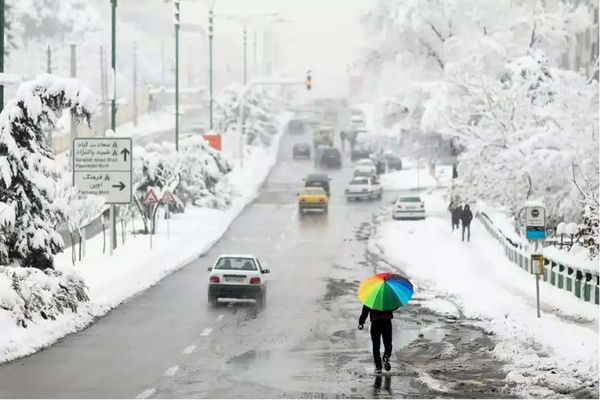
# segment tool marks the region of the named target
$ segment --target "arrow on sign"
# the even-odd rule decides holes
[[[127,157],[130,152],[127,148],[125,148],[121,150],[121,154],[123,154],[124,159],[125,163],[127,161]]]
[[[117,188],[119,188],[119,191],[121,191],[127,186],[121,181],[120,180],[119,184],[115,185],[112,185],[112,187]]]

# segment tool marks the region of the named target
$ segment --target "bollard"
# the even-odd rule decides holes
[[[557,286],[559,289],[563,289],[564,281],[563,270],[564,272],[564,266],[560,265],[558,265],[559,269],[557,273],[558,277],[558,281]]]
[[[565,280],[565,286],[566,291],[571,292],[573,292],[573,269],[569,267],[568,266]]]

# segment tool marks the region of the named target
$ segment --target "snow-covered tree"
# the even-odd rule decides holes
[[[59,171],[54,162],[54,156],[43,134],[43,127],[54,125],[58,117],[67,108],[75,118],[83,119],[89,122],[96,100],[89,90],[72,79],[63,79],[44,74],[35,80],[21,85],[14,100],[9,101],[0,115],[0,207],[9,218],[0,230],[0,265],[15,265],[45,269],[53,267],[53,256],[63,249],[62,239],[55,230],[60,219],[64,217],[64,211],[56,201],[57,184],[60,178]]]
[[[276,100],[280,99],[280,93],[273,89],[261,87],[255,87],[245,96],[244,111],[244,132],[247,144],[261,144],[267,147],[271,142],[271,137],[277,133],[277,129],[274,122],[276,107]],[[218,105],[216,115],[218,130],[223,134],[233,134],[237,133],[240,97],[243,90],[243,86],[234,84],[227,87],[219,97],[217,104]]]

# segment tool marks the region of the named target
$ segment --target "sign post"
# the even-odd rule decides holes
[[[106,203],[111,205],[110,210],[111,242],[110,249],[112,255],[112,250],[116,248],[116,226],[115,222],[116,214],[114,204],[129,204],[132,199],[132,140],[128,138],[118,138],[74,138],[72,147],[73,161],[73,184],[80,193],[105,197]]]
[[[152,189],[149,189],[145,195],[143,200],[144,204],[148,206],[152,206],[157,203],[159,202],[159,201],[156,195]],[[150,236],[150,249],[152,249],[152,239],[154,227],[152,215],[154,213],[150,213],[150,219],[148,220],[152,221],[149,232]]]
[[[526,238],[534,243],[534,254],[530,254],[530,272],[536,276],[536,295],[537,317],[540,318],[540,304],[539,283],[540,275],[543,274],[544,260],[542,254],[537,254],[539,245],[546,237],[546,209],[544,205],[538,202],[527,202],[525,205],[526,217],[525,215],[526,231]]]

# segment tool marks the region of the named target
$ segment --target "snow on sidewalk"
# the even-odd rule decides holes
[[[513,265],[505,256],[501,248],[477,220],[473,221],[471,242],[461,242],[460,233],[451,231],[449,218],[438,217],[447,214],[439,195],[425,196],[428,211],[432,216],[423,221],[384,221],[369,244],[373,251],[382,251],[385,258],[407,273],[419,291],[419,284],[431,287],[438,296],[452,298],[467,318],[481,319],[482,326],[496,333],[498,342],[494,352],[497,357],[508,363],[508,380],[517,383],[518,396],[546,396],[574,390],[598,381],[598,308],[544,282],[540,282],[542,317],[536,319],[535,292],[535,277]]]
[[[0,308],[0,362],[4,362],[30,354],[53,343],[66,335],[80,330],[92,323],[95,318],[103,315],[137,293],[150,287],[167,275],[184,266],[206,252],[225,232],[231,223],[247,204],[257,197],[261,186],[276,162],[281,133],[275,137],[272,145],[268,148],[249,146],[250,155],[246,160],[243,169],[235,169],[228,176],[229,181],[237,190],[238,194],[231,207],[225,210],[202,208],[188,208],[184,214],[173,214],[170,223],[170,239],[167,240],[166,221],[160,219],[157,234],[153,238],[153,249],[149,250],[149,235],[128,236],[125,246],[118,247],[113,257],[102,254],[102,234],[87,241],[87,257],[73,268],[69,250],[62,253],[55,258],[56,269],[66,272],[74,270],[82,276],[89,288],[90,302],[81,304],[77,313],[67,311],[54,321],[38,319],[26,329],[16,326],[9,312]]]

